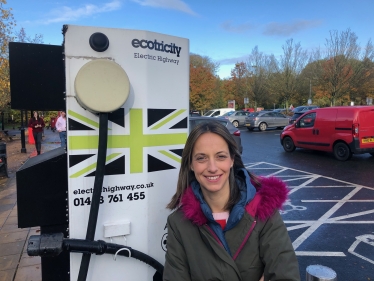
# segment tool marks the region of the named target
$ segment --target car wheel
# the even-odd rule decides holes
[[[261,123],[259,126],[259,130],[261,131],[265,131],[267,128],[267,124],[265,123]]]
[[[351,158],[352,156],[352,154],[348,146],[348,145],[343,142],[339,142],[334,145],[334,149],[333,150],[335,158],[340,161],[345,161]]]
[[[248,131],[253,131],[255,129],[252,127],[253,128],[247,127]]]
[[[235,120],[234,122],[233,120],[232,124],[235,125],[233,126],[237,128],[239,125],[238,121]]]
[[[285,137],[283,140],[283,147],[286,152],[293,152],[296,148],[293,141],[291,137]]]

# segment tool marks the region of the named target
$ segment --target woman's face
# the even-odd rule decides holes
[[[62,117],[64,118],[66,114],[66,113],[62,111],[61,114]]]
[[[230,170],[234,162],[230,155],[228,146],[225,140],[219,135],[212,133],[205,133],[197,139],[192,152],[192,163],[191,168],[193,171],[197,180],[200,184],[204,195],[216,193],[221,193],[225,194],[230,192],[229,179]]]
[[[37,112],[34,112],[34,116],[36,119],[38,115]]]

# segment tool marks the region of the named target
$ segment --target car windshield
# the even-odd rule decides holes
[[[209,116],[215,111],[211,110],[207,112],[203,115],[205,116]]]

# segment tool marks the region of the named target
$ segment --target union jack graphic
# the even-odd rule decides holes
[[[109,124],[108,141],[105,175],[119,175],[128,172],[132,174],[136,173],[151,172],[174,169],[179,165],[184,145],[187,138],[187,130],[188,126],[187,113],[187,109],[132,109],[126,114],[125,109],[122,108],[108,115]],[[98,131],[99,125],[94,114],[92,118],[88,118],[74,111],[68,110],[68,129],[69,168],[71,169],[70,178],[87,177],[95,176],[97,147],[98,143]],[[127,169],[125,163],[130,163]]]

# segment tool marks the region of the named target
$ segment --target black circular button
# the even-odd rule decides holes
[[[89,43],[92,49],[98,52],[102,52],[108,49],[109,45],[109,41],[108,37],[104,34],[99,32],[95,32],[97,33],[94,33],[90,36]]]

